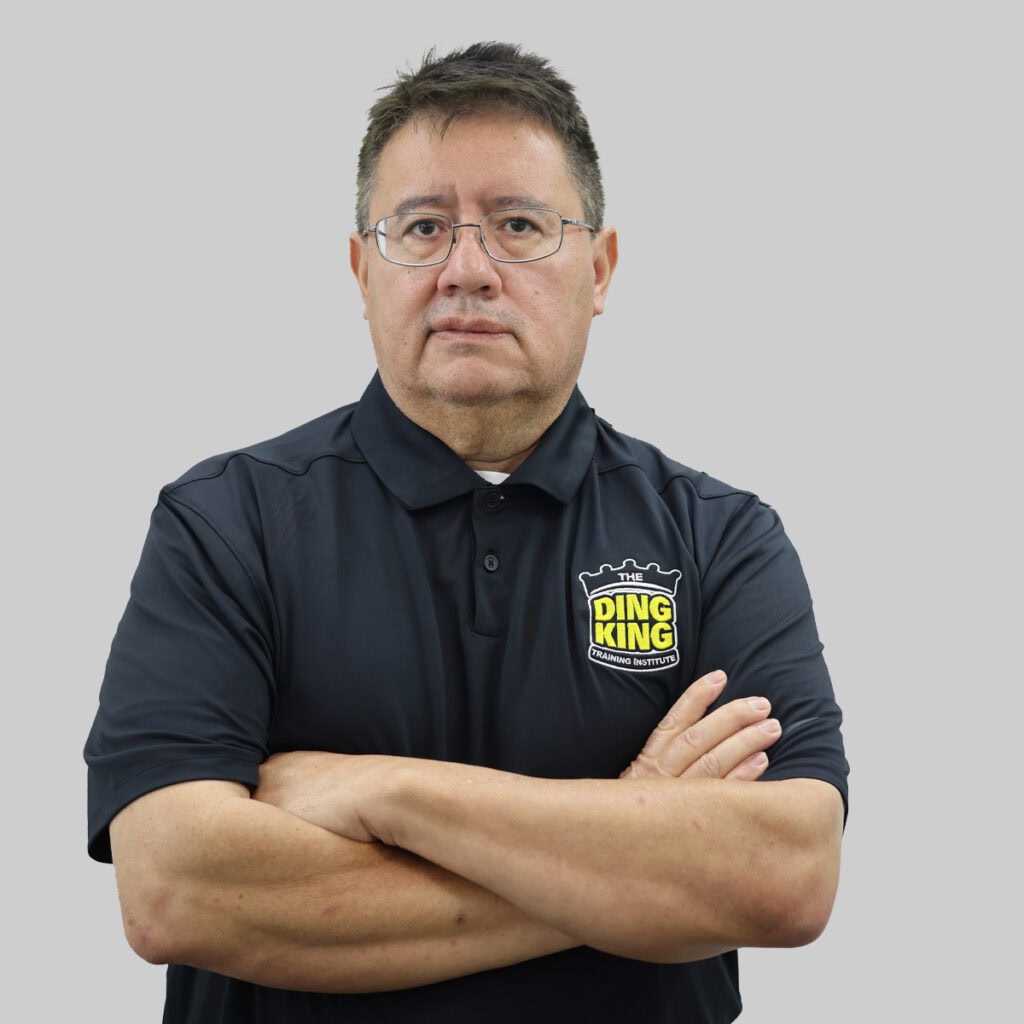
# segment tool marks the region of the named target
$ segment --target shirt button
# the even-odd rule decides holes
[[[490,509],[495,509],[502,503],[503,497],[499,491],[492,490],[485,493],[484,502],[485,506]]]
[[[484,568],[489,572],[493,572],[497,570],[500,563],[498,557],[492,553],[485,555],[483,562]]]

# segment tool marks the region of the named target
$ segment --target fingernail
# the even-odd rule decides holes
[[[717,686],[721,684],[725,681],[726,677],[725,672],[718,670],[711,673],[706,677],[705,681],[708,686]]]
[[[770,703],[766,698],[760,697],[747,698],[747,703],[754,709],[763,711],[770,708]]]
[[[759,728],[767,734],[770,735],[777,735],[781,733],[781,723],[776,719],[769,719],[759,723]]]

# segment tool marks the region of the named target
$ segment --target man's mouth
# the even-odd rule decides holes
[[[481,336],[506,334],[510,332],[506,326],[486,318],[466,317],[447,317],[439,320],[431,325],[431,333],[440,334],[476,335]]]

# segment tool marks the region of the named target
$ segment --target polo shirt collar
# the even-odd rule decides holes
[[[411,509],[426,508],[488,485],[441,441],[408,418],[393,402],[376,373],[356,407],[352,422],[353,435],[360,450],[375,473],[402,504]],[[568,503],[578,489],[593,458],[596,439],[596,427],[593,414],[578,390],[574,390],[564,410],[543,436],[532,454],[508,479],[507,485],[528,484],[536,486],[563,503]]]

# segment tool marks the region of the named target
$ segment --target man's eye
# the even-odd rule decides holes
[[[500,225],[501,229],[512,234],[525,234],[536,230],[536,225],[528,219],[521,217],[514,217],[506,220]]]
[[[412,223],[406,233],[418,238],[429,238],[436,237],[442,230],[441,225],[436,221],[428,220],[418,220]]]

